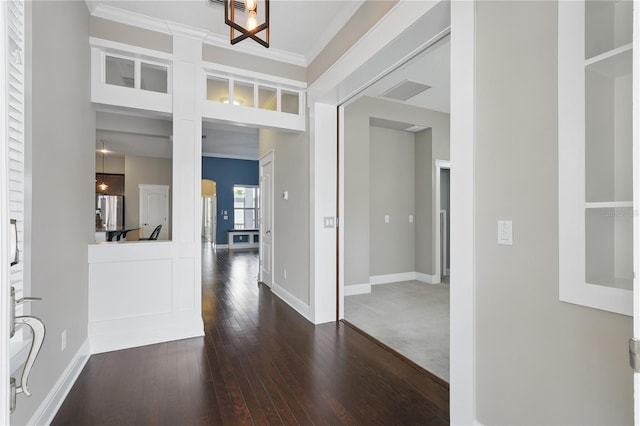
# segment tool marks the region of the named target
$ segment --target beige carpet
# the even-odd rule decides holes
[[[449,284],[433,285],[415,281],[374,285],[371,293],[345,297],[345,319],[383,343],[392,348],[427,370],[446,381],[449,382]]]

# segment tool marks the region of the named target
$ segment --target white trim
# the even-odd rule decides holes
[[[430,284],[440,284],[440,281],[436,275],[431,275],[418,272],[416,272],[416,280],[422,282]]]
[[[632,100],[633,128],[632,132],[633,142],[633,162],[636,166],[633,169],[633,189],[634,211],[639,213],[640,209],[640,168],[636,165],[640,164],[640,120],[639,116],[640,112],[640,7],[637,2],[634,2],[633,13],[633,53],[632,59],[633,63]],[[634,270],[633,291],[633,338],[640,339],[640,277],[638,271],[640,271],[640,219],[639,214],[634,214],[633,225],[634,230],[633,235]],[[636,372],[633,374],[634,380],[634,425],[640,425],[640,373]]]
[[[228,244],[217,244],[217,242],[214,246],[215,249],[228,249]]]
[[[475,173],[476,131],[476,98],[475,63],[476,49],[475,45],[476,1],[452,1],[451,6],[451,74],[450,78],[451,110],[450,159],[455,168],[451,175],[451,187],[455,189],[451,197],[451,235],[450,322],[450,424],[455,425],[477,424],[476,415],[476,284],[476,229],[475,225],[476,209]]]
[[[226,65],[206,61],[202,61],[201,64],[205,74],[211,75],[215,75],[227,78],[232,77],[237,80],[235,77],[239,77],[249,83],[257,83],[264,85],[275,87],[284,87],[292,89],[296,91],[307,88],[307,82],[280,77],[275,75],[267,74]]]
[[[393,283],[405,281],[409,281],[416,280],[416,272],[415,271],[409,272],[390,274],[373,276],[370,276],[370,281],[371,285],[385,284],[389,283]]]
[[[82,371],[90,356],[90,346],[89,341],[87,338],[78,350],[66,368],[37,409],[27,424],[38,425],[50,424]]]
[[[310,307],[301,300],[273,281],[271,287],[270,287],[273,294],[275,295],[295,310],[300,314],[307,320],[311,321],[310,316]]]
[[[345,285],[343,290],[343,294],[345,297],[354,295],[365,294],[371,293],[372,289],[370,283],[364,283],[366,284],[361,284]]]
[[[441,234],[440,230],[441,226],[440,214],[441,210],[441,200],[440,177],[442,169],[451,169],[451,161],[436,159],[434,168],[435,174],[435,178],[433,181],[432,193],[435,193],[435,198],[433,214],[434,232],[435,236],[434,241],[434,250],[435,258],[434,260],[435,272],[434,276],[438,283],[441,281],[442,274],[441,267]]]
[[[0,7],[0,21],[3,30],[0,45],[0,73],[3,83],[3,87],[0,91],[0,170],[2,174],[0,178],[0,233],[3,237],[0,247],[0,322],[1,326],[0,334],[0,424],[9,424],[9,388],[8,384],[10,379],[10,346],[9,327],[5,324],[9,324],[10,264],[9,259],[10,247],[9,238],[4,237],[9,234],[10,213],[9,204],[9,186],[8,182],[9,176],[9,145],[7,115],[7,98],[6,81],[8,56],[6,50],[8,36],[6,30],[8,23],[7,14],[8,2],[1,2]]]
[[[147,30],[154,31],[166,34],[172,34],[167,24],[164,20],[156,19],[130,11],[128,11],[101,3],[97,5],[91,13],[92,16],[117,22],[128,25],[139,27]]]
[[[184,339],[204,336],[204,329],[202,319],[198,318],[183,321],[167,320],[168,315],[162,314],[156,316],[138,317],[132,317],[113,320],[89,322],[89,334],[91,354],[101,353]],[[157,325],[164,321],[164,327]],[[154,318],[158,318],[158,322],[154,322]]]

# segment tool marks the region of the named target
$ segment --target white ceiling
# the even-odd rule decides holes
[[[229,48],[265,56],[273,53],[279,58],[298,58],[299,63],[309,63],[340,29],[364,0],[337,1],[287,0],[271,0],[271,46],[268,50],[249,39]],[[86,0],[90,10],[98,16],[116,10],[135,17],[138,23],[142,14],[158,22],[171,23],[198,29],[228,43],[229,31],[224,22],[224,7],[206,0],[141,0],[137,1],[121,0],[98,1]],[[431,87],[422,93],[408,99],[402,103],[443,112],[449,112],[449,82],[450,45],[448,36],[361,92],[363,96],[380,97],[391,88],[406,80],[425,84]],[[203,155],[250,159],[258,159],[258,129],[239,127],[205,121],[203,125]],[[137,155],[149,148],[152,156],[167,157],[167,144],[152,144],[154,136],[131,133],[127,136],[118,132],[104,133],[99,128],[97,132],[96,147],[101,148],[100,140],[113,141],[114,146],[120,145],[123,152],[128,150],[131,155]],[[375,125],[394,128],[393,123],[376,123]],[[395,128],[404,128],[413,123],[397,123]],[[125,147],[127,137],[134,149]]]

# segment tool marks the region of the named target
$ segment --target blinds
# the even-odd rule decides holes
[[[10,282],[16,291],[16,299],[23,297],[24,264],[23,260],[24,246],[24,167],[25,161],[24,148],[25,144],[24,99],[24,3],[19,0],[9,0],[5,2],[6,12],[6,73],[5,77],[6,109],[6,126],[8,149],[8,162],[9,210],[10,218],[16,219],[18,232],[18,247],[20,255],[20,262],[11,268]],[[21,313],[22,307],[18,307],[17,316]]]

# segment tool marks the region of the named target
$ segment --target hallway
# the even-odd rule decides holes
[[[448,390],[352,329],[338,322],[314,326],[272,294],[268,288],[257,284],[257,253],[253,251],[214,250],[205,243],[202,251],[204,337],[153,345],[92,356],[56,416],[53,425],[128,424],[230,424],[423,424],[448,425]]]

